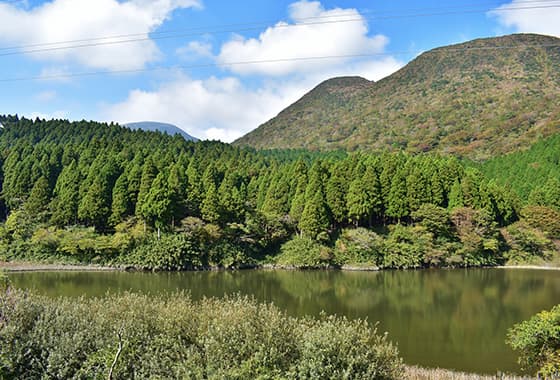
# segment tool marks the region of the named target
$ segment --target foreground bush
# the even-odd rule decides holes
[[[516,325],[509,331],[507,342],[512,348],[520,353],[519,361],[524,369],[536,369],[538,375],[547,378],[555,379],[560,378],[560,304],[547,311],[543,311],[534,316],[529,320]]]
[[[28,379],[63,378],[131,378],[252,379],[256,378],[387,379],[403,378],[403,367],[396,348],[364,321],[349,321],[343,318],[329,317],[296,319],[288,316],[272,305],[263,305],[242,297],[193,301],[183,293],[154,297],[134,294],[114,295],[90,299],[49,298],[30,295],[9,288],[1,293],[0,306],[0,378],[23,378]]]

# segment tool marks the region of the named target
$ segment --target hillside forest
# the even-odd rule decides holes
[[[81,121],[27,119],[2,115],[0,137],[1,191],[0,259],[103,264],[158,270],[179,270],[215,267],[235,268],[265,264],[314,268],[350,265],[385,268],[413,268],[439,266],[484,266],[508,263],[537,263],[558,259],[558,240],[560,236],[560,136],[542,139],[526,151],[496,157],[481,164],[433,153],[410,154],[401,152],[322,153],[299,150],[258,151],[210,141],[187,142],[181,136],[127,129],[118,125]]]

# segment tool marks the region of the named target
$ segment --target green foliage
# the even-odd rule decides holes
[[[355,229],[344,229],[341,233],[335,244],[334,256],[336,264],[359,264],[375,266],[380,264],[383,254],[383,239],[375,233],[364,228],[357,228]]]
[[[529,225],[546,233],[548,237],[555,239],[560,239],[560,212],[544,206],[527,206],[521,210],[521,216]]]
[[[509,248],[504,254],[509,263],[514,264],[538,264],[551,259],[554,255],[555,247],[554,243],[549,239],[545,235],[541,230],[530,227],[526,222],[520,221],[507,227],[503,233],[504,237]]]
[[[498,184],[506,186],[515,192],[521,200],[533,206],[539,206],[558,207],[558,181],[560,174],[560,134],[555,134],[547,138],[540,139],[528,149],[501,156],[497,156],[485,162],[481,165],[477,165],[488,178],[494,178]]]
[[[9,280],[7,276],[4,272],[5,271],[0,270],[0,292],[6,292],[10,283],[9,284]],[[1,371],[0,373],[1,375]]]
[[[172,235],[164,235],[159,239],[153,238],[144,244],[137,246],[131,254],[126,256],[125,261],[128,264],[134,265],[140,268],[155,270],[181,270],[201,268],[207,264],[207,259],[201,250],[200,242],[192,236],[184,234],[174,234]]]
[[[210,266],[237,267],[254,264],[278,253],[280,246],[296,234],[325,245],[320,262],[331,262],[331,248],[338,249],[335,263],[363,263],[393,267],[492,265],[503,261],[502,253],[506,251],[520,257],[523,244],[538,240],[538,231],[524,233],[509,246],[502,241],[496,226],[507,227],[518,220],[520,204],[514,190],[486,177],[476,168],[464,168],[456,158],[429,154],[413,155],[402,153],[360,153],[350,154],[291,151],[259,152],[216,142],[188,142],[161,134],[127,130],[116,125],[82,122],[28,120],[12,117],[0,135],[0,166],[3,174],[0,216],[7,216],[4,226],[0,224],[0,253],[4,258],[55,261],[114,263],[152,269]],[[551,206],[526,207],[521,214],[527,225],[545,232],[549,240],[560,236],[560,217],[554,207],[558,191],[552,171],[542,191]],[[160,241],[152,237],[153,229],[165,235]],[[447,207],[455,216],[453,224],[442,207]],[[366,227],[380,234],[358,229],[353,234],[350,227]],[[294,265],[307,265],[306,254],[301,255],[302,263],[291,260]],[[400,224],[387,235],[387,226],[391,223]],[[548,247],[538,257],[549,258]],[[377,248],[375,256],[370,249],[373,240]],[[547,150],[551,163],[555,156]],[[196,221],[196,229],[187,221]]]
[[[502,262],[501,252],[503,251],[502,240],[496,225],[491,216],[486,210],[477,210],[465,207],[454,209],[451,214],[451,220],[453,224],[461,243],[460,247],[450,259],[451,263],[462,266],[479,266],[496,265]]]
[[[168,225],[172,217],[171,202],[170,192],[168,188],[167,179],[164,172],[160,172],[153,181],[148,192],[145,197],[140,211],[141,215],[149,224],[157,227],[158,228],[162,228]]]
[[[447,210],[429,203],[424,203],[417,210],[412,213],[412,218],[427,229],[430,232],[437,236],[444,238],[450,238],[453,234],[451,222]]]
[[[317,268],[324,267],[330,264],[332,259],[332,253],[329,248],[320,244],[315,240],[305,237],[296,237],[291,240],[283,244],[280,251],[280,255],[276,257],[276,262],[281,265],[302,267],[305,268]]]
[[[40,217],[46,211],[49,204],[51,193],[49,186],[49,182],[47,178],[43,176],[36,181],[25,204],[25,208],[28,213],[32,213]]]
[[[343,318],[329,317],[297,319],[290,317],[272,305],[257,303],[253,300],[241,297],[227,297],[223,299],[210,299],[194,302],[185,294],[179,293],[156,297],[131,294],[109,295],[102,298],[52,299],[30,295],[11,289],[0,294],[0,376],[7,378],[39,379],[44,378],[107,378],[110,372],[113,378],[169,378],[218,379],[229,378],[242,379],[253,378],[398,379],[403,377],[403,365],[396,348],[364,321],[349,321]]]
[[[519,352],[519,362],[525,370],[531,369],[536,370],[537,374],[547,379],[554,379],[560,377],[560,304],[547,311],[542,311],[527,321],[517,324],[509,330],[508,334],[507,343],[515,350]]]
[[[301,219],[298,226],[304,236],[318,240],[328,240],[328,236],[326,233],[328,226],[328,218],[325,200],[321,190],[317,188],[317,191],[313,194],[311,198],[306,200],[306,203],[302,213]]]
[[[387,268],[399,268],[403,269],[410,268],[418,268],[423,266],[423,260],[430,245],[432,236],[424,229],[420,227],[408,227],[398,224],[391,227],[390,233],[384,244],[384,254],[381,266]]]

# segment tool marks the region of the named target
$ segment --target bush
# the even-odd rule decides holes
[[[384,253],[382,266],[386,268],[418,268],[423,266],[424,258],[432,245],[432,234],[422,227],[408,227],[398,224],[390,227],[390,233],[384,244]]]
[[[133,265],[142,269],[155,270],[182,270],[199,268],[208,265],[207,258],[201,251],[199,241],[192,236],[187,234],[171,234],[167,235],[162,235],[159,240],[155,237],[136,247],[131,254],[127,255],[121,256],[121,260],[124,264]]]
[[[547,378],[556,378],[560,377],[560,304],[547,311],[543,311],[534,316],[529,320],[518,324],[509,330],[508,335],[507,342],[512,348],[520,353],[519,362],[524,370],[536,369],[538,375]]]
[[[508,263],[513,264],[529,264],[545,260],[550,260],[554,253],[555,246],[553,242],[545,236],[543,232],[537,229],[531,227],[524,222],[517,222],[505,228],[503,235],[509,248],[509,250],[503,255],[508,259]]]
[[[436,236],[444,238],[452,238],[453,233],[450,218],[447,210],[432,204],[422,204],[418,210],[414,211],[411,215],[414,221],[418,222],[428,230]]]
[[[25,294],[20,291],[9,290],[0,294],[0,378],[75,378],[79,379],[104,378],[111,372],[114,379],[134,378],[251,379],[255,378],[398,379],[403,377],[403,365],[396,348],[364,321],[349,321],[343,318],[323,316],[319,319],[298,319],[290,317],[272,305],[260,304],[251,299],[239,296],[222,299],[210,299],[194,302],[183,293],[154,297],[133,294],[109,295],[102,298],[54,299]]]
[[[277,264],[307,268],[318,268],[328,266],[332,260],[332,252],[330,248],[322,245],[315,240],[305,237],[296,237],[281,246],[280,254],[276,259]]]
[[[462,244],[456,252],[454,257],[450,258],[455,264],[463,266],[487,266],[496,265],[504,261],[501,255],[502,245],[501,238],[495,222],[490,214],[485,210],[477,210],[470,208],[465,207],[454,209],[451,214],[451,219]]]
[[[356,264],[379,265],[382,257],[383,245],[382,239],[375,233],[364,228],[358,228],[354,229],[344,229],[335,244],[334,256],[337,264]]]

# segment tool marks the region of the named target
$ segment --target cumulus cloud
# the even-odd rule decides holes
[[[290,22],[280,22],[261,33],[258,38],[247,38],[237,35],[222,46],[216,61],[222,64],[234,62],[260,61],[307,57],[343,56],[363,54],[374,54],[382,52],[388,43],[388,38],[383,35],[369,36],[367,20],[355,9],[345,9],[337,8],[328,10],[324,9],[320,2],[303,0],[290,5],[289,10]],[[351,58],[330,59],[305,61],[288,61],[247,65],[238,65],[230,66],[230,70],[239,74],[249,74],[284,75],[296,72],[303,73],[339,66],[351,60]]]
[[[390,56],[305,62],[284,62],[262,65],[237,65],[231,68],[232,73],[224,78],[194,79],[183,74],[150,90],[137,89],[129,93],[127,98],[119,103],[104,108],[102,118],[111,121],[126,122],[153,120],[173,123],[192,135],[202,139],[215,139],[230,142],[240,137],[276,115],[319,83],[329,78],[339,76],[358,75],[370,80],[378,80],[401,68],[403,63]],[[319,2],[298,1],[289,7],[290,20],[316,20],[357,19],[358,22],[284,27],[285,23],[279,23],[263,32],[258,39],[248,39],[238,36],[223,44],[216,59],[217,63],[295,57],[381,53],[388,42],[386,37],[379,35],[370,37],[365,19],[355,9],[339,9],[325,10]],[[177,52],[195,56],[211,57],[212,48],[207,42],[193,42]],[[252,75],[249,81],[244,75]]]
[[[274,112],[282,107],[286,100],[286,90],[280,90],[272,88],[252,91],[244,87],[238,79],[232,77],[221,79],[213,77],[205,80],[197,80],[184,76],[162,85],[154,91],[133,90],[124,102],[111,106],[104,110],[104,118],[124,123],[133,121],[154,120],[173,123],[182,128],[190,134],[202,139],[218,139],[224,141],[231,141],[255,127],[255,123],[266,120],[273,116]]]
[[[148,91],[138,89],[130,92],[127,99],[120,103],[109,106],[104,109],[102,118],[109,121],[117,121],[123,123],[146,120],[152,120],[173,123],[195,137],[230,142],[242,136],[278,114],[282,110],[294,102],[322,81],[331,77],[347,75],[357,75],[376,80],[390,74],[403,65],[391,57],[381,61],[361,62],[345,67],[333,68],[310,75],[266,80],[256,88],[249,88],[237,78],[233,77],[198,80],[182,76],[163,84],[154,90]]]
[[[122,2],[115,0],[55,0],[30,9],[19,8],[14,4],[0,4],[0,40],[3,44],[19,46],[41,44],[49,42],[73,41],[135,33],[135,38],[145,38],[168,18],[175,9],[201,6],[200,0],[130,0]],[[87,67],[107,69],[134,69],[141,68],[148,62],[157,60],[161,53],[154,42],[148,39],[144,41],[110,45],[91,46],[79,48],[46,51],[38,53],[30,53],[35,59],[62,62],[75,62]],[[54,44],[46,46],[24,48],[23,51],[48,47],[53,48],[68,46],[68,44]],[[104,38],[96,42],[105,43],[121,40],[123,38]]]
[[[497,8],[490,12],[490,15],[496,17],[500,24],[508,28],[512,28],[517,32],[545,34],[549,35],[560,36],[560,23],[557,21],[560,20],[560,8],[556,7],[549,7],[545,4],[535,4],[535,9],[525,9],[511,10],[511,8],[527,8],[527,2],[522,0],[515,0]],[[543,8],[538,8],[539,5],[543,5]]]

